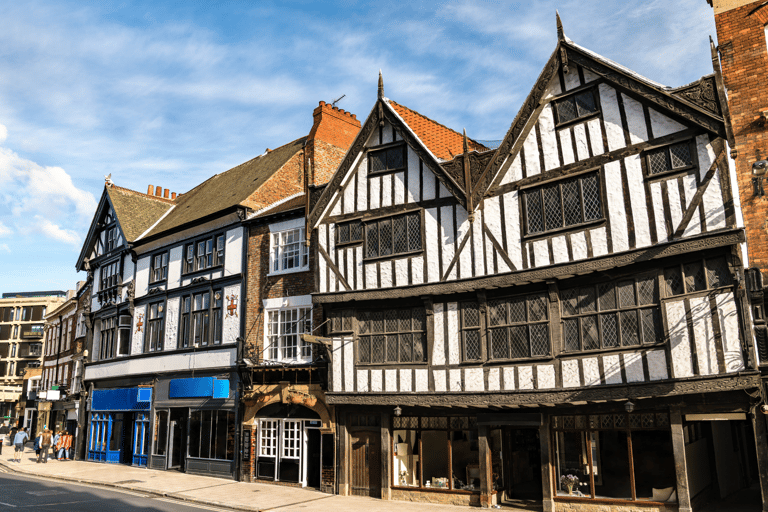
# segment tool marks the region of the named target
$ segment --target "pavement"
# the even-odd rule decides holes
[[[212,477],[191,475],[175,471],[161,471],[116,464],[79,461],[59,461],[50,459],[46,464],[36,464],[36,456],[31,447],[26,447],[20,463],[12,462],[13,446],[4,445],[0,461],[0,466],[7,471],[54,480],[133,491],[159,497],[171,498],[187,502],[233,510],[255,512],[356,512],[362,510],[381,512],[459,512],[479,509],[472,507],[466,507],[397,501],[388,501],[366,497],[330,495],[311,489],[261,483],[238,482]]]

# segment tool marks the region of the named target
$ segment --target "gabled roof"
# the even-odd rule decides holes
[[[304,209],[306,205],[306,193],[299,193],[272,204],[253,214],[248,217],[248,220],[261,219],[274,215],[300,209]]]
[[[174,200],[149,195],[113,185],[107,185],[105,189],[126,242],[132,243],[174,205]]]
[[[217,213],[240,207],[249,207],[248,198],[276,172],[304,147],[306,137],[302,137],[274,150],[270,151],[220,174],[215,175],[198,186],[176,198],[174,210],[161,220],[147,233],[142,238],[152,237],[183,226]]]

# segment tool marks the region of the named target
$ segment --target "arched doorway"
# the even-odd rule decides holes
[[[261,480],[270,480],[297,484],[304,486],[319,488],[321,480],[322,445],[320,429],[323,423],[318,413],[304,406],[295,404],[273,403],[262,408],[256,414],[256,453],[255,476]]]

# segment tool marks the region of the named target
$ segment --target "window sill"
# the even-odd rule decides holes
[[[363,257],[363,263],[369,263],[381,261],[410,257],[410,256],[419,255],[423,254],[423,249],[412,251],[407,252],[388,255],[384,256],[370,257]]]
[[[698,169],[693,164],[685,167],[674,169],[669,170],[662,172],[653,174],[649,173],[644,176],[646,181],[652,182],[658,179],[663,179],[678,175],[687,174]]]
[[[527,241],[533,241],[548,238],[558,234],[566,234],[570,232],[575,232],[601,225],[606,224],[606,218],[604,218],[575,225],[569,226],[539,233],[523,235],[520,240]]]
[[[307,267],[299,267],[287,270],[273,271],[267,274],[267,277],[289,274],[304,272],[308,272],[310,270],[308,265]]]

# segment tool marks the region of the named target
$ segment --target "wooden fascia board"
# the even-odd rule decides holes
[[[577,48],[570,46],[566,42],[565,47],[569,62],[573,62],[593,72],[612,85],[638,96],[659,107],[664,114],[668,114],[686,123],[693,123],[718,136],[726,138],[725,127],[723,118],[711,114],[671,93],[657,88],[645,83],[617,68],[599,60]]]
[[[760,375],[738,373],[736,374],[722,374],[712,377],[700,377],[681,380],[669,380],[617,385],[608,385],[562,389],[486,392],[474,393],[470,392],[370,393],[326,393],[326,402],[335,405],[383,405],[447,407],[459,405],[466,406],[501,407],[513,405],[567,404],[575,402],[602,400],[616,401],[625,401],[631,399],[652,398],[696,394],[726,392],[734,390],[759,388],[761,384]]]
[[[107,192],[106,185],[105,187],[91,223],[79,256],[77,261],[76,270],[79,271],[84,271],[84,263],[89,248],[92,247],[93,238],[96,234],[97,229],[98,219],[102,216],[105,203],[114,211],[114,208]]]
[[[578,261],[484,277],[390,288],[379,290],[366,290],[350,292],[337,292],[313,295],[313,303],[340,303],[352,301],[397,299],[425,295],[440,295],[481,290],[493,288],[509,287],[568,276],[604,271],[632,264],[742,243],[745,239],[743,229],[730,229],[689,238],[614,255],[610,255]]]
[[[555,76],[559,66],[559,53],[562,43],[559,43],[547,61],[539,76],[522,106],[518,112],[502,142],[496,150],[495,154],[482,173],[471,193],[472,197],[472,204],[477,208],[485,194],[490,188],[497,174],[508,156],[514,158],[513,152],[515,144],[528,121],[538,108],[551,79]]]

